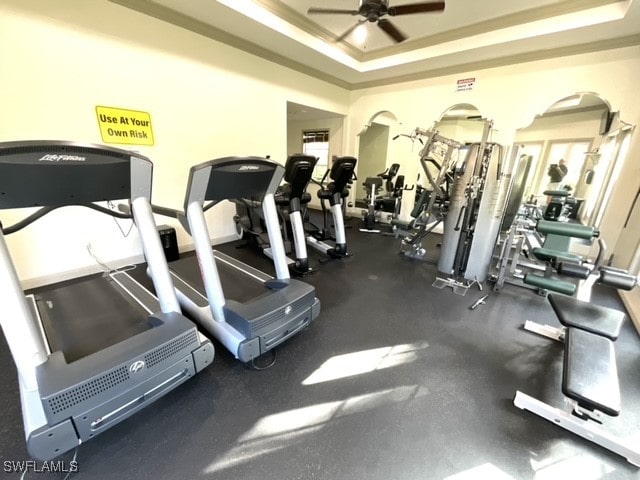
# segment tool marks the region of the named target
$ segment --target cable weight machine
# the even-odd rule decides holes
[[[450,287],[458,294],[464,295],[469,288],[477,283],[481,286],[487,276],[495,242],[501,222],[504,199],[508,185],[507,176],[503,171],[504,150],[501,145],[489,141],[492,128],[492,121],[485,121],[481,142],[467,145],[466,159],[462,165],[456,169],[447,214],[444,220],[442,245],[438,265],[438,275],[432,286],[439,288]],[[475,235],[480,228],[481,234]]]
[[[406,222],[395,218],[392,222],[395,238],[402,238],[401,253],[410,258],[428,261],[437,262],[437,260],[427,257],[422,242],[445,218],[456,167],[464,145],[454,140],[444,137],[435,129],[426,130],[418,127],[410,135],[399,135],[395,137],[405,136],[413,140],[418,140],[423,146],[419,152],[421,166],[427,181],[427,186],[417,193],[414,208],[411,213],[412,220]]]

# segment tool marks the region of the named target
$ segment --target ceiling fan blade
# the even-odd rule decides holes
[[[309,8],[306,14],[342,14],[357,15],[359,10],[336,9],[324,8]]]
[[[380,19],[377,23],[378,27],[379,27],[389,36],[397,43],[404,41],[407,37],[403,34],[388,20],[384,19]]]
[[[393,16],[411,14],[420,13],[437,12],[441,12],[445,10],[445,1],[436,1],[434,2],[426,2],[402,5],[397,6],[388,8],[388,15]]]
[[[357,22],[334,40],[336,42],[340,42],[356,29],[359,26],[367,21],[366,19],[362,19]]]

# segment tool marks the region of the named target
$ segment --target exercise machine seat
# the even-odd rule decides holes
[[[626,316],[623,312],[613,309],[596,305],[573,298],[561,295],[549,294],[548,299],[553,309],[562,325],[579,329],[614,340],[618,338],[621,328]]]
[[[569,192],[565,190],[545,190],[542,194],[548,196],[561,197],[567,197],[569,196]]]
[[[578,255],[567,252],[541,247],[532,249],[532,252],[536,258],[542,261],[564,261],[569,262],[580,263],[584,261],[583,257]]]
[[[367,177],[365,181],[364,180],[363,185],[367,187],[374,186],[378,189],[382,186],[383,182],[382,178],[378,177]]]
[[[565,339],[564,362],[562,386],[563,393],[568,397],[578,402],[580,406],[589,410],[597,410],[611,416],[616,416],[620,413],[621,405],[614,346],[610,339],[579,329],[569,328]]]
[[[391,220],[392,227],[393,226],[395,226],[400,228],[404,230],[408,230],[412,229],[415,221],[415,219],[413,219],[409,221],[405,221],[395,218]]]
[[[396,204],[396,198],[383,198],[375,201],[375,208],[384,212],[391,213],[395,212]]]

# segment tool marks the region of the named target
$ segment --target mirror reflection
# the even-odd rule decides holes
[[[491,199],[501,196],[502,147],[491,142],[492,122],[483,118],[477,108],[468,104],[458,104],[448,109],[430,129],[416,127],[411,133],[398,136],[408,138],[412,149],[419,144],[419,150],[413,160],[420,168],[413,171],[419,180],[411,202],[408,195],[403,197],[403,211],[409,210],[408,216],[392,220],[395,236],[402,240],[401,252],[410,258],[436,262],[440,271],[447,277],[442,286],[451,286],[460,293],[469,287],[467,279],[483,281],[493,244],[483,245],[472,237],[476,222],[481,221],[487,239],[497,235],[498,224],[494,210],[497,203]],[[460,284],[456,278],[464,278]]]
[[[470,143],[480,141],[484,130],[484,120],[480,112],[474,105],[465,103],[454,105],[446,110],[434,127],[442,135],[456,140],[462,143]]]
[[[392,112],[388,111],[382,111],[373,115],[359,134],[359,147],[357,157],[359,161],[358,168],[358,180],[355,192],[357,199],[364,199],[367,195],[367,190],[364,184],[364,179],[382,175],[394,163],[398,163],[399,159],[395,158],[391,151],[390,140],[395,135],[398,128],[398,120]]]
[[[551,267],[555,264],[578,265],[573,269],[586,279],[590,274],[584,265],[607,265],[611,259],[612,252],[607,250],[606,233],[600,230],[606,208],[621,171],[631,138],[632,127],[620,120],[617,112],[612,112],[606,100],[593,93],[577,93],[557,101],[535,118],[529,126],[518,130],[513,152],[518,159],[517,168],[513,170],[510,192],[502,225],[502,237],[496,248],[495,290],[501,289],[505,282],[528,288],[550,290],[587,300],[591,289],[579,287],[573,283],[553,280]]]
[[[344,115],[293,102],[287,102],[287,157],[300,153],[311,155],[318,158],[313,174],[313,180],[321,180],[330,165],[332,157],[343,155],[343,139]],[[310,182],[308,189],[312,199],[310,203],[311,207],[320,208],[320,203],[317,197],[318,186]],[[281,160],[283,164],[286,158]]]
[[[392,139],[398,136],[402,127],[396,116],[390,111],[379,111],[372,115],[358,135],[358,180],[355,188],[356,198],[355,205],[360,211],[362,219],[360,230],[369,233],[390,233],[391,221],[398,215],[402,199],[402,193],[405,187],[405,180],[406,168],[404,153]]]
[[[576,200],[566,218],[589,224],[599,223],[598,216],[606,203],[605,192],[615,170],[620,141],[614,131],[618,123],[617,114],[611,112],[608,103],[594,93],[578,93],[564,98],[554,103],[541,115],[537,116],[529,126],[518,130],[516,140],[520,153],[531,157],[530,169],[522,197],[529,203],[546,206],[550,201],[550,195],[545,195],[544,191],[565,191]]]
[[[478,142],[482,140],[485,129],[488,125],[488,121],[484,118],[481,113],[474,105],[466,103],[462,103],[451,106],[442,114],[440,119],[434,123],[432,130],[437,132],[443,137],[450,139],[463,145]],[[425,167],[429,167],[429,174],[436,178],[438,174],[437,163],[430,162],[423,165],[422,171],[418,171],[418,177],[417,181],[419,186],[415,196],[419,196],[421,188],[433,189],[429,183]],[[438,156],[438,149],[435,149],[431,156]],[[435,231],[439,231],[437,227]]]

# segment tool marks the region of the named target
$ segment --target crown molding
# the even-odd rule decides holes
[[[108,0],[111,2],[195,33],[282,66],[345,89],[352,91],[456,74],[542,60],[626,47],[640,45],[640,34],[636,34],[617,38],[528,52],[434,69],[426,69],[413,73],[360,82],[349,82],[298,62],[241,38],[223,31],[206,23],[149,0]],[[563,8],[562,12],[566,13],[569,7],[574,9],[600,5],[614,3],[610,0],[569,0],[560,4],[556,4],[534,10],[544,10],[544,15],[554,15]],[[258,0],[263,4],[276,5],[275,0]],[[273,12],[280,14],[279,7]],[[297,17],[303,17],[296,12]],[[290,11],[285,15],[292,15]]]
[[[474,62],[469,62],[452,66],[426,70],[419,72],[376,80],[348,84],[351,90],[358,90],[395,84],[462,73],[479,71],[499,67],[537,61],[614,49],[640,45],[640,34],[580,44],[511,55]]]

